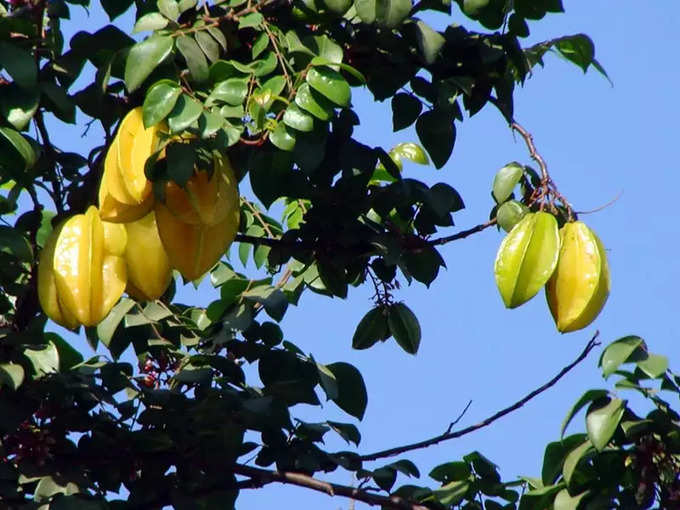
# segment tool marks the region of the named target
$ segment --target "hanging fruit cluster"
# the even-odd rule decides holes
[[[159,298],[169,286],[174,268],[187,280],[195,280],[211,268],[224,253],[235,237],[239,222],[239,195],[235,176],[226,155],[213,153],[213,168],[195,168],[184,188],[171,181],[165,184],[163,201],[155,200],[151,182],[146,179],[145,166],[147,159],[158,150],[161,130],[158,126],[144,128],[141,108],[135,108],[125,116],[106,155],[98,196],[100,209],[92,206],[85,213],[72,216],[54,229],[40,256],[38,278],[39,300],[44,311],[54,321],[71,329],[80,325],[91,326],[101,322],[125,291],[138,300],[151,300]]]
[[[517,163],[512,163],[500,169],[494,180],[492,194],[499,205],[496,210],[496,222],[508,233],[501,243],[495,260],[494,271],[497,286],[506,307],[515,308],[530,300],[544,287],[549,308],[559,331],[563,333],[582,329],[594,321],[604,306],[609,294],[610,280],[607,258],[603,245],[594,232],[581,221],[575,221],[570,207],[557,191],[546,173],[541,179],[530,167],[523,167]],[[514,199],[513,190],[520,183],[523,197],[530,207]],[[566,218],[564,225],[559,229],[557,216]],[[555,203],[555,197],[563,204],[560,208]]]

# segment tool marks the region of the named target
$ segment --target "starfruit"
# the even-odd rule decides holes
[[[137,299],[147,301],[159,298],[168,287],[172,278],[172,270],[169,259],[160,238],[155,217],[155,212],[151,212],[139,220],[124,224],[127,232],[127,243],[125,254],[128,276],[126,291],[129,295]]]
[[[505,306],[509,308],[514,308],[524,303],[533,297],[546,283],[553,273],[557,264],[560,249],[557,221],[553,215],[543,212],[526,214],[513,228],[502,242],[496,256],[494,269],[496,282]]]
[[[98,211],[95,207],[90,207],[86,213],[73,216],[67,220],[52,233],[41,254],[39,267],[38,282],[39,299],[45,313],[56,322],[72,329],[79,325],[91,326],[100,322],[108,313],[121,296],[125,288],[127,277],[124,255],[127,239],[125,228],[121,225],[101,221]]]
[[[561,246],[558,264],[556,269],[546,286],[547,301],[558,330],[563,333],[581,329],[589,325],[601,311],[609,295],[610,283],[608,264],[604,247],[595,233],[581,221],[564,224],[560,230]]]
[[[209,179],[206,171],[199,170],[190,178],[184,190],[174,184],[166,194],[166,203],[156,202],[155,207],[156,220],[161,240],[168,256],[172,267],[176,269],[188,280],[195,280],[211,268],[222,256],[235,237],[239,223],[239,196],[235,176],[226,156],[216,155],[213,174]]]
[[[118,223],[136,220],[147,214],[153,205],[152,185],[146,178],[144,169],[147,159],[158,147],[160,125],[144,128],[142,117],[142,108],[138,107],[130,111],[122,120],[117,133],[105,157],[103,174],[99,190],[100,215],[105,220]]]
[[[165,206],[179,221],[194,225],[214,225],[223,221],[230,214],[234,203],[238,204],[238,192],[235,182],[234,172],[228,159],[225,155],[214,153],[213,166],[210,172],[203,170],[196,171],[183,188],[173,182],[168,182],[165,188]]]

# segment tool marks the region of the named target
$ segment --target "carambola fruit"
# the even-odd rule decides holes
[[[601,242],[594,232],[582,222],[576,221],[564,225],[560,231],[561,245],[559,260],[555,271],[546,286],[547,301],[559,332],[569,332],[584,328],[594,320],[603,308],[608,297],[610,286],[609,270],[605,251]]]
[[[122,120],[116,135],[106,154],[102,179],[100,184],[98,197],[101,217],[107,221],[120,223],[136,220],[147,214],[153,206],[152,187],[145,174],[145,164],[149,156],[156,151],[159,141],[159,126],[144,128],[142,117],[142,108],[138,107],[130,111]]]
[[[524,303],[533,297],[547,282],[553,273],[557,264],[560,249],[557,221],[553,215],[543,212],[527,213],[514,227],[504,239],[501,244],[496,257],[494,270],[497,286],[506,307],[514,308]]]
[[[41,253],[39,264],[38,283],[39,300],[44,311],[54,321],[72,329],[79,325],[92,326],[98,324],[108,313],[121,296],[125,288],[127,280],[127,272],[123,256],[127,242],[127,235],[124,226],[102,221],[96,208],[91,206],[86,213],[73,216],[54,230]]]
[[[142,218],[125,224],[128,240],[125,252],[125,260],[128,272],[128,279],[126,291],[129,295],[139,300],[147,301],[157,299],[164,293],[170,283],[172,276],[172,270],[169,259],[159,236],[154,211],[152,211]]]

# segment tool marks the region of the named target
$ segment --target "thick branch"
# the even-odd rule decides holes
[[[239,484],[241,488],[254,488],[276,482],[302,487],[327,494],[331,496],[342,496],[371,505],[400,510],[428,510],[427,506],[421,505],[396,496],[384,496],[367,492],[358,488],[321,481],[304,473],[271,471],[244,465],[238,464],[233,467],[233,472],[251,478],[244,483]]]
[[[490,416],[477,424],[453,432],[447,431],[440,435],[426,440],[411,444],[397,447],[361,456],[361,461],[371,461],[401,454],[405,452],[429,447],[440,442],[460,437],[485,427],[518,409],[540,394],[553,386],[565,375],[586,358],[593,349],[600,344],[596,340],[600,332],[596,332],[579,356],[571,363],[563,368],[557,375],[541,386],[530,393],[522,399]]]

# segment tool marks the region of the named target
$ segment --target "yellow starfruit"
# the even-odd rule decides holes
[[[533,297],[546,283],[553,273],[557,264],[560,249],[557,221],[553,215],[543,212],[526,214],[513,228],[501,243],[495,261],[494,271],[497,286],[506,307],[514,308],[524,303]]]
[[[107,152],[104,163],[104,170],[99,190],[100,213],[103,219],[117,223],[137,220],[147,214],[153,206],[152,185],[146,178],[144,167],[149,156],[158,148],[160,125],[144,128],[142,117],[142,108],[138,107],[130,111],[121,122],[117,133]]]
[[[124,226],[101,221],[98,211],[95,207],[90,207],[85,214],[72,216],[53,232],[41,255],[38,278],[40,303],[46,314],[55,321],[72,329],[78,325],[93,326],[100,322],[108,313],[122,295],[127,281],[127,272],[123,256],[127,240],[127,236]]]
[[[216,156],[215,170],[211,179],[206,179],[206,172],[200,171],[193,176],[196,192],[192,195],[177,187],[184,195],[177,194],[172,199],[166,193],[166,204],[156,202],[155,207],[156,220],[160,237],[170,261],[171,266],[176,269],[188,280],[195,280],[211,268],[221,257],[234,239],[239,226],[239,197],[236,179],[226,156]],[[187,184],[186,189],[192,189]]]
[[[127,235],[127,244],[125,252],[125,260],[127,265],[128,277],[126,292],[131,296],[137,299],[147,301],[159,298],[168,287],[172,278],[172,270],[169,259],[159,236],[154,212],[152,211],[139,220],[125,224]]]
[[[569,332],[581,329],[593,322],[604,306],[609,294],[610,280],[607,258],[603,245],[595,233],[581,221],[566,223],[560,230],[561,244],[559,260],[555,271],[546,286],[546,295],[549,307],[559,332]]]
[[[209,172],[200,169],[195,172],[183,188],[172,182],[167,183],[165,190],[165,206],[181,222],[194,225],[205,225],[210,226],[222,222],[231,213],[233,204],[238,204],[239,196],[233,169],[227,157],[215,152],[211,176]]]

